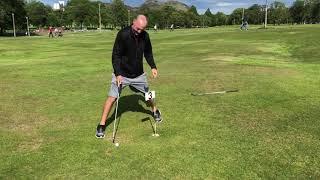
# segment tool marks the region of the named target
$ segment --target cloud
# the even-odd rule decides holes
[[[216,3],[216,6],[221,7],[233,6],[232,5],[234,4],[227,2],[220,2]]]

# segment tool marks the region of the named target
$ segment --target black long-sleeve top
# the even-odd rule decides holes
[[[112,58],[112,62],[114,73],[116,76],[120,75],[125,77],[132,78],[138,77],[144,73],[143,68],[143,55],[149,65],[152,69],[156,67],[153,56],[152,47],[150,39],[148,34],[145,30],[138,35],[135,34],[131,26],[128,26],[118,32],[114,45],[113,49]]]

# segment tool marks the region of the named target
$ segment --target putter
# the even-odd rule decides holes
[[[196,96],[212,95],[218,94],[222,94],[235,92],[239,92],[239,90],[237,89],[233,90],[229,90],[221,91],[212,92],[204,93],[191,93],[191,95]]]
[[[116,103],[115,116],[113,131],[112,142],[114,144],[117,146],[119,146],[119,144],[117,143],[115,143],[115,135],[116,131],[115,133],[116,130],[117,116],[119,101],[121,91],[122,87],[121,83],[118,87],[118,95]]]
[[[159,137],[160,136],[157,132],[157,122],[155,122],[154,125],[154,130],[153,128],[154,132],[152,135],[154,137]]]

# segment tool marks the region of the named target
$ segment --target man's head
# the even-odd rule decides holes
[[[135,32],[135,33],[140,34],[146,27],[148,22],[146,16],[142,15],[138,15],[133,21],[132,29],[133,28]]]

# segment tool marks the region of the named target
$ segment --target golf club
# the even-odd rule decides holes
[[[204,93],[191,93],[191,95],[196,96],[212,95],[217,94],[222,94],[235,92],[239,92],[239,90],[237,89],[233,90],[229,90],[221,91],[212,92]]]
[[[154,133],[151,135],[155,137],[161,136],[157,133],[157,122],[154,123],[153,131],[154,129]]]
[[[116,102],[115,117],[113,130],[112,143],[116,145],[114,146],[119,146],[119,143],[115,143],[115,132],[116,134],[115,130],[116,132],[117,117],[118,108],[120,95],[122,87],[121,83],[118,87],[118,96]]]

